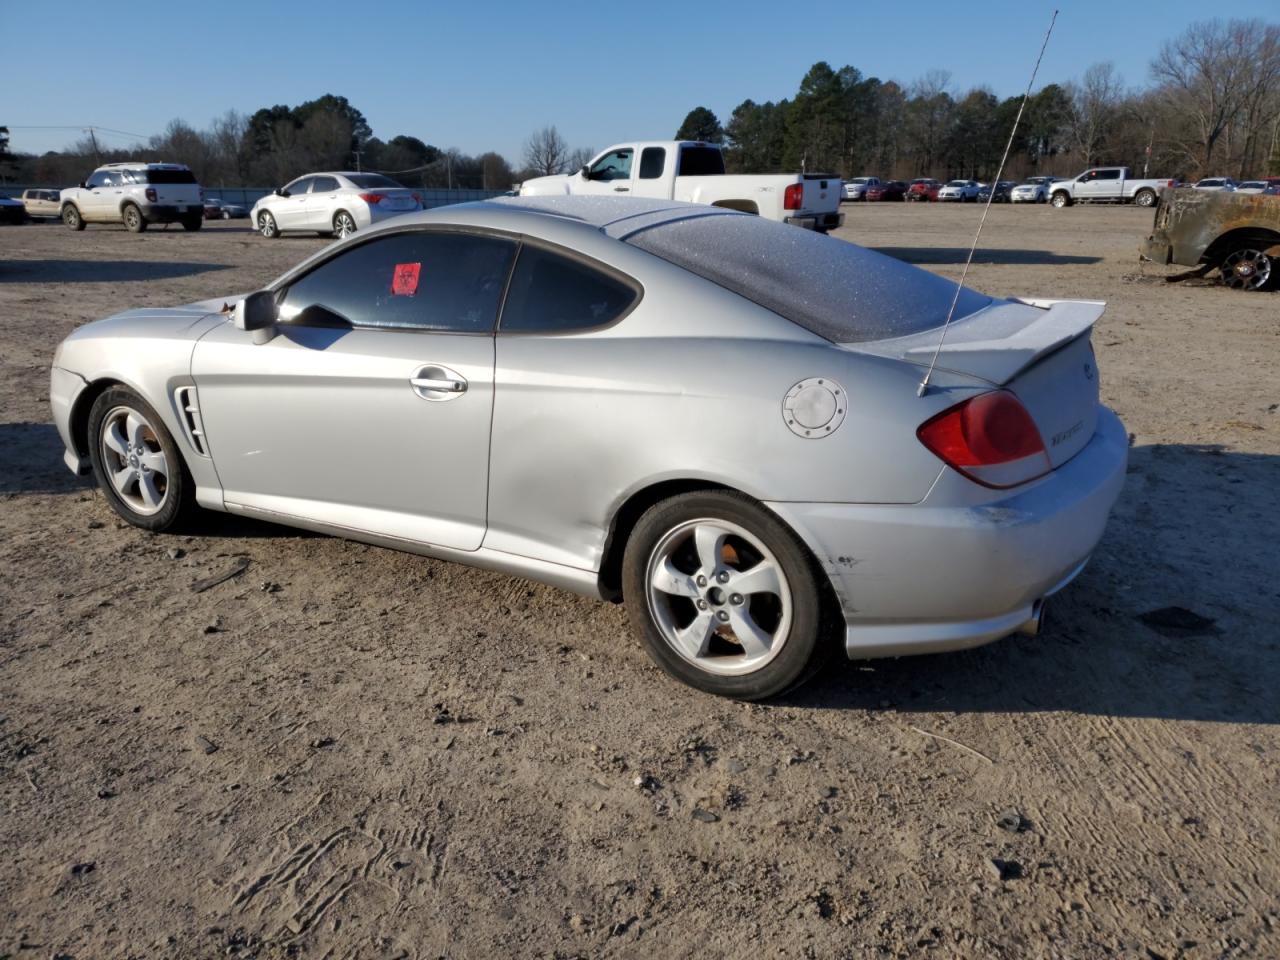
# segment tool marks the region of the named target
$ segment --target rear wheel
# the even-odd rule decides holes
[[[352,216],[346,211],[340,211],[335,214],[333,222],[333,233],[337,238],[342,239],[356,232],[357,226]]]
[[[1154,205],[1157,199],[1155,191],[1148,189],[1142,189],[1135,195],[1133,203],[1140,207],[1150,207]]]
[[[84,230],[86,225],[78,208],[71,204],[67,204],[62,211],[62,220],[67,227],[75,231],[80,231]]]
[[[280,233],[276,222],[273,216],[270,212],[264,212],[259,215],[258,222],[258,227],[259,231],[263,237],[270,239],[278,237]]]
[[[1225,257],[1220,265],[1221,278],[1226,285],[1234,289],[1250,292],[1262,291],[1268,287],[1276,273],[1276,261],[1256,245],[1246,244],[1234,249]]]
[[[775,696],[805,681],[820,666],[827,648],[819,573],[804,544],[776,516],[741,494],[711,491],[679,495],[651,507],[640,519],[627,542],[623,567],[623,587],[629,620],[648,653],[665,672],[688,685],[713,694],[753,701]]]
[[[203,216],[185,218],[181,222],[185,231],[197,231],[203,228]]]
[[[136,233],[140,233],[145,231],[147,227],[147,221],[137,206],[133,204],[126,204],[122,211],[122,217],[124,225],[129,232]]]
[[[89,447],[95,478],[106,499],[120,516],[133,525],[155,532],[168,529],[194,509],[194,485],[173,439],[155,410],[133,391],[122,387],[112,387],[96,399],[89,414]]]
[[[221,219],[228,220],[232,217],[228,211],[224,210],[221,214]]]

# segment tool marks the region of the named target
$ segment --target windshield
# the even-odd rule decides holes
[[[364,189],[379,188],[404,189],[401,184],[384,175],[365,173],[343,175],[356,187]]]
[[[962,187],[967,186],[967,181],[959,180],[953,180],[947,185],[954,187]]]
[[[855,178],[849,181],[852,184],[864,185],[869,182],[869,178]]]
[[[622,238],[627,242],[740,295],[832,342],[851,343],[905,336],[937,327],[943,324],[957,287],[952,281],[865,248],[755,216],[729,213],[668,220]],[[965,288],[960,293],[955,315],[958,320],[992,303],[990,298]]]

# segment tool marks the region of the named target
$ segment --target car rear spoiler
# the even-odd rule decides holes
[[[1003,385],[1044,357],[1088,332],[1104,312],[1106,304],[1102,301],[1031,299],[1016,299],[996,302],[974,314],[952,323],[939,349],[940,327],[902,338],[848,345],[849,349],[899,359],[927,367],[937,350],[937,368],[978,377],[996,385]]]

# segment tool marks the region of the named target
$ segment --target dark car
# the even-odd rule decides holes
[[[904,198],[911,201],[937,201],[939,191],[942,185],[940,181],[930,178],[918,178],[911,181]]]
[[[989,197],[993,203],[1010,203],[1012,189],[1016,186],[1015,182],[1002,180],[992,185],[988,184],[980,188],[977,199],[981,202],[987,202]],[[994,197],[991,196],[994,188]]]
[[[905,200],[907,185],[904,181],[893,180],[867,187],[863,198],[867,201],[898,202]]]
[[[248,217],[248,211],[246,207],[226,202],[216,198],[206,198],[204,202],[204,219],[239,219]]]

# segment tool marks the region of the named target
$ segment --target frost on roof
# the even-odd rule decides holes
[[[672,211],[678,215],[688,210],[717,212],[719,208],[712,208],[702,205],[661,199],[574,195],[569,196],[498,197],[486,202],[505,207],[576,219],[597,227],[603,227],[631,217],[657,214],[663,211]]]
[[[955,283],[911,265],[856,245],[752,215],[669,218],[655,225],[628,233],[622,240],[741,295],[833,342],[851,343],[905,336],[942,325],[956,290]],[[954,317],[958,320],[990,304],[992,299],[966,288],[960,294]]]

